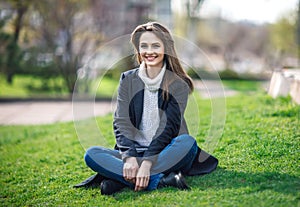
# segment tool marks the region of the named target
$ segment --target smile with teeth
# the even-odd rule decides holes
[[[145,56],[145,58],[149,61],[153,61],[157,56]]]

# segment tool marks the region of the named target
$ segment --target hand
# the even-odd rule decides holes
[[[144,189],[148,186],[150,178],[150,171],[152,164],[152,162],[147,160],[144,160],[141,165],[139,169],[136,177],[135,190],[135,191],[139,191]]]
[[[134,183],[136,182],[136,176],[139,169],[139,166],[135,157],[130,157],[126,158],[123,168],[123,176],[125,180],[129,182]]]

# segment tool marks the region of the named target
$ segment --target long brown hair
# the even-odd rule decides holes
[[[139,52],[139,44],[141,35],[145,32],[153,32],[158,38],[162,40],[165,49],[164,60],[166,63],[166,69],[169,70],[174,73],[187,83],[189,87],[191,92],[193,91],[194,87],[192,80],[185,71],[179,61],[177,55],[174,44],[174,41],[168,29],[159,23],[155,22],[148,22],[148,23],[137,26],[131,35],[131,42],[134,47],[135,52],[137,61],[140,65],[142,61],[142,59]],[[166,77],[165,77],[163,86],[164,96],[166,99],[168,96],[168,87],[170,83],[173,80],[171,80]]]

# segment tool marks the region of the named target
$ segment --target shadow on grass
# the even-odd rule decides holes
[[[271,116],[276,117],[297,117],[297,115],[300,120],[300,107],[292,107],[294,108],[282,109],[284,110],[279,110],[271,114]]]
[[[214,188],[217,190],[224,189],[243,188],[247,187],[257,192],[266,190],[270,190],[282,193],[296,196],[300,189],[300,178],[296,176],[274,172],[249,173],[245,172],[238,172],[229,170],[222,168],[217,168],[217,170],[211,174],[202,176],[194,177],[189,177],[188,181],[191,187],[196,189],[203,190]]]
[[[191,188],[190,192],[195,191],[207,191],[205,190],[221,191],[225,189],[230,189],[249,188],[253,192],[262,192],[266,190],[276,191],[276,192],[285,194],[287,195],[296,196],[300,189],[300,178],[296,176],[274,172],[249,173],[245,172],[237,172],[218,167],[217,170],[210,174],[201,176],[196,176],[186,177],[188,183]],[[126,188],[119,193],[114,194],[113,197],[117,200],[133,200],[137,199],[142,196],[150,193],[154,195],[162,193],[175,193],[179,191],[178,189],[170,187],[151,192],[147,191],[135,192],[132,189]],[[92,188],[99,189],[99,186],[93,186]]]

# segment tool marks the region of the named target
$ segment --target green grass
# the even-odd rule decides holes
[[[15,75],[14,80],[12,85],[7,84],[3,75],[0,75],[0,98],[66,98],[70,97],[67,91],[60,89],[64,87],[62,78],[53,78],[48,81],[48,89],[45,88],[45,82],[43,79],[29,75]],[[105,76],[93,81],[88,81],[91,85],[91,90],[88,95],[99,98],[111,98],[116,96],[116,90],[118,86],[118,80],[112,79]],[[224,85],[224,86],[233,90],[244,92],[250,92],[260,90],[262,82],[256,81],[238,80],[232,81],[226,80],[221,81]],[[81,85],[84,86],[84,83]]]
[[[104,77],[97,81],[96,84],[96,97],[102,97],[106,98],[115,97],[117,94],[117,87],[118,89],[119,81],[117,80],[108,78],[104,76]]]
[[[50,78],[47,82],[41,78],[29,75],[15,75],[13,79],[13,83],[11,85],[7,83],[4,76],[0,74],[0,98],[29,98],[52,97],[68,97],[68,94],[66,90],[62,90],[61,88],[63,85],[63,78]]]
[[[261,81],[243,80],[222,80],[222,84],[223,83],[225,87],[230,88],[230,89],[242,92],[248,92],[257,91],[262,89],[262,86],[263,82]]]
[[[261,93],[251,96],[243,95],[227,98],[226,114],[226,123],[223,134],[218,143],[213,153],[219,160],[219,167],[213,173],[204,176],[188,177],[187,181],[191,187],[191,191],[180,191],[174,188],[167,188],[149,192],[142,192],[136,193],[127,189],[120,193],[113,196],[101,196],[99,189],[75,189],[71,186],[93,174],[85,165],[83,161],[84,150],[81,145],[83,139],[88,139],[93,136],[91,125],[92,120],[78,122],[86,131],[86,138],[81,133],[78,139],[73,123],[64,123],[42,126],[0,126],[0,155],[1,159],[0,174],[0,181],[1,185],[0,196],[1,206],[198,206],[300,206],[300,173],[299,168],[300,130],[300,107],[292,104],[290,99],[272,99]],[[209,129],[211,105],[209,100],[198,100],[201,117],[200,129],[197,138],[201,147],[206,134]],[[97,122],[103,136],[108,137],[106,146],[112,147],[114,141],[111,124],[112,120],[112,114],[101,118],[97,118]],[[103,143],[99,133],[99,146]]]
[[[36,77],[29,75],[15,75],[14,80],[12,85],[8,84],[7,83],[4,76],[0,74],[0,98],[24,98],[22,99],[31,98],[68,98],[70,97],[67,90],[60,88],[65,88],[64,83],[62,78],[56,77],[58,78],[53,78],[48,81],[48,86],[46,89],[46,83],[42,78]],[[116,91],[118,84],[118,80],[114,80],[106,77],[102,77],[98,80],[89,82],[92,86],[92,91],[88,94],[94,97],[96,95],[97,98],[112,98]]]

